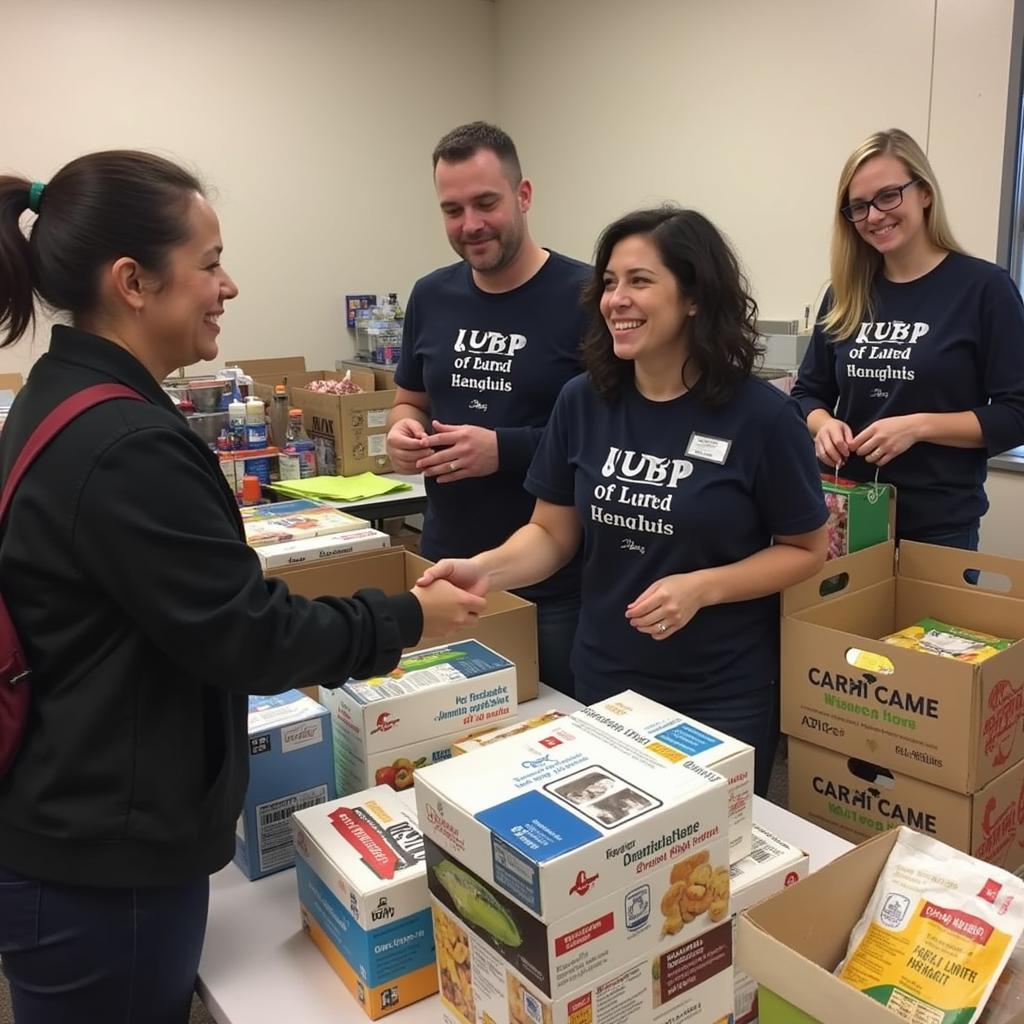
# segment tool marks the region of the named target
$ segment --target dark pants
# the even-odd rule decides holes
[[[578,622],[580,607],[580,595],[536,601],[537,617],[539,673],[541,682],[570,697],[574,696],[574,683],[571,665],[571,654]]]
[[[974,551],[978,549],[979,539],[979,524],[975,523],[971,526],[949,531],[945,531],[907,538],[924,543]]]
[[[36,881],[0,868],[0,954],[10,987],[16,1024],[83,1024],[107,1020],[119,1024],[187,1024],[206,925],[209,891],[209,878],[179,886],[117,889],[63,885]]]

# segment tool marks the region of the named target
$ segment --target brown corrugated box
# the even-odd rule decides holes
[[[1024,864],[1024,761],[1019,762],[973,795],[961,794],[791,737],[788,745],[789,810],[854,844],[903,823],[980,859],[1014,872]]]
[[[266,575],[282,578],[294,593],[311,598],[324,595],[350,595],[362,587],[377,587],[392,595],[410,589],[425,569],[433,563],[396,547],[380,551],[359,553],[337,559],[327,559],[306,565],[269,570]],[[522,702],[536,697],[538,692],[538,671],[536,609],[533,604],[507,592],[489,593],[485,611],[471,628],[444,639],[476,639],[511,660],[516,667],[518,701]]]
[[[904,541],[896,561],[892,543],[882,544],[827,563],[818,575],[784,593],[782,604],[782,732],[964,794],[975,793],[1024,757],[1024,644],[1018,643],[977,665],[880,642],[879,638],[927,617],[1017,640],[1024,631],[1024,561]],[[856,668],[846,659],[852,648],[888,659],[893,672],[886,674]],[[965,582],[964,572],[973,569],[1005,576],[1011,583],[1007,594]]]
[[[866,906],[898,834],[895,829],[867,841],[797,883],[742,913],[738,921],[735,965],[782,998],[824,1024],[892,1024],[905,1020],[831,974],[846,952],[849,937]],[[1012,1018],[1012,1024],[1024,1024],[1024,1012]]]
[[[23,385],[23,376],[19,373],[0,373],[0,391],[5,390],[9,390],[16,394]]]

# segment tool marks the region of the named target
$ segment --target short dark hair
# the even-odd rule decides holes
[[[751,374],[757,355],[757,306],[748,289],[748,283],[731,248],[714,225],[700,213],[670,205],[628,213],[605,228],[596,245],[593,276],[583,291],[583,303],[590,316],[583,343],[583,359],[593,386],[602,397],[612,399],[632,377],[632,363],[614,355],[612,338],[600,310],[605,274],[615,244],[636,234],[648,237],[657,249],[661,260],[672,273],[681,294],[696,303],[697,313],[689,322],[687,365],[700,373],[691,393],[710,406],[727,402],[741,381]]]
[[[166,271],[169,249],[187,240],[189,232],[187,214],[190,196],[205,193],[196,176],[169,160],[149,153],[117,150],[89,154],[66,164],[47,184],[38,205],[39,214],[26,238],[19,225],[19,218],[29,207],[31,183],[17,176],[0,176],[0,331],[0,347],[16,342],[34,322],[36,295],[52,309],[71,313],[73,317],[93,310],[98,300],[99,272],[104,264],[128,256],[158,276]]]
[[[475,121],[456,128],[446,134],[438,143],[433,152],[432,165],[435,170],[440,160],[456,163],[467,160],[480,150],[490,150],[497,156],[510,182],[516,187],[523,177],[520,163],[514,142],[508,134],[495,125],[482,121]]]

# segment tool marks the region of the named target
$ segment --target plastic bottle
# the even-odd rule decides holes
[[[287,390],[283,383],[275,386],[270,415],[271,421],[271,429],[269,443],[280,448],[284,447],[287,442],[290,409]]]
[[[240,450],[245,444],[246,409],[245,403],[240,398],[231,402],[228,409],[228,429],[230,440],[229,450]]]
[[[304,429],[302,409],[292,409],[289,413],[289,423],[286,446],[279,459],[280,475],[282,480],[295,479],[307,479],[317,475],[315,447],[314,442],[310,440]]]
[[[265,406],[264,402],[258,398],[248,397],[245,403],[245,449],[263,449],[268,446]]]

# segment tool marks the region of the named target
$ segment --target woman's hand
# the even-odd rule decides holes
[[[482,597],[489,592],[489,577],[474,559],[463,559],[445,558],[428,567],[416,582],[416,586],[425,588],[438,581],[446,581],[463,590]]]
[[[423,615],[423,637],[443,637],[470,627],[487,606],[484,597],[459,588],[446,580],[440,579],[426,587],[416,586],[411,591],[421,604]]]
[[[906,451],[921,439],[918,416],[913,414],[880,419],[869,425],[851,440],[849,450],[874,465],[883,466]]]
[[[657,640],[664,640],[683,628],[706,603],[705,577],[699,572],[668,576],[656,581],[627,606],[626,616],[633,627]]]
[[[853,436],[851,428],[843,421],[830,417],[818,430],[814,437],[815,453],[819,461],[838,469],[849,457],[852,447]]]

